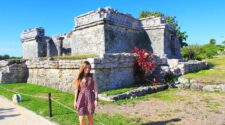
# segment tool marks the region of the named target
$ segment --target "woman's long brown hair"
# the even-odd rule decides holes
[[[90,63],[87,61],[85,61],[81,63],[80,66],[79,72],[75,80],[75,84],[76,88],[80,89],[80,83],[82,78],[85,77],[86,80],[86,84],[87,83],[89,79],[90,73],[89,73],[85,76],[83,75],[85,75],[84,72],[85,67],[88,65],[91,67]]]

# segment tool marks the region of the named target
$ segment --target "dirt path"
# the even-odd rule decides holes
[[[104,105],[100,105],[96,112],[115,114],[117,113],[122,115],[131,117],[136,118],[140,118],[147,125],[163,125],[167,124],[176,125],[191,125],[189,124],[198,125],[225,125],[225,94],[211,93],[201,93],[196,91],[182,90],[178,90],[175,94],[182,98],[176,100],[171,102],[169,101],[163,101],[156,98],[151,98],[146,101],[139,101],[135,104],[116,105],[114,104]]]
[[[44,118],[20,106],[15,104],[4,97],[2,96],[0,96],[0,125],[56,125],[56,124],[51,122]]]

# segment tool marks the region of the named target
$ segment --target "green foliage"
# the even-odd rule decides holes
[[[181,47],[181,51],[183,59],[188,60],[196,59],[200,60],[204,58],[205,58],[204,51],[201,47],[202,46],[196,45],[188,45],[190,46],[186,46],[182,48]]]
[[[11,59],[16,59],[14,60],[22,59],[22,57],[13,57],[15,56],[10,57],[10,56],[6,54],[4,55],[0,55],[0,60]]]
[[[214,39],[210,39],[209,44],[211,44],[215,45],[216,44],[216,40]]]
[[[164,14],[160,12],[154,11],[153,12],[149,11],[144,11],[142,10],[139,15],[139,18],[144,18],[153,16],[157,17],[161,16],[161,17],[165,18],[165,19],[167,22],[168,23],[173,27],[174,27],[176,31],[178,36],[179,36],[179,41],[181,45],[181,47],[185,46],[188,44],[184,42],[188,37],[187,33],[182,31],[181,30],[178,24],[178,21],[177,21],[175,16],[169,16]]]
[[[223,43],[222,44],[225,46],[225,40],[221,42]]]
[[[10,57],[10,56],[6,54],[7,55],[0,55],[0,60],[7,59],[11,58]]]
[[[166,83],[170,85],[173,83],[174,83],[177,78],[178,77],[171,72],[167,72],[164,77]]]
[[[218,51],[223,51],[224,49],[224,47],[220,45],[210,44],[206,44],[204,45],[191,45],[183,47],[181,50],[182,55],[183,59],[189,60],[192,59],[203,60],[201,59],[211,58],[216,55],[217,55]]]

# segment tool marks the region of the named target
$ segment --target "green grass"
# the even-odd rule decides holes
[[[128,86],[120,88],[114,89],[115,90],[110,90],[102,92],[102,94],[111,95],[122,94],[120,93],[128,92],[128,91],[139,87],[143,85],[148,85],[148,83],[140,84],[134,84],[136,83],[132,84]]]
[[[212,84],[225,83],[225,55],[219,55],[221,56],[216,56],[211,59],[207,59],[206,61],[212,65],[214,66],[211,69],[207,70],[202,70],[197,72],[191,73],[189,73],[183,76],[182,77],[190,79],[195,79],[197,80],[202,82],[200,83]]]
[[[217,102],[211,102],[213,103],[208,103],[207,107],[211,109],[215,109],[221,106],[221,104]]]
[[[149,94],[143,95],[145,96],[141,96],[134,98],[130,99],[126,99],[110,102],[104,101],[100,101],[100,103],[104,105],[105,104],[115,104],[119,105],[126,104],[134,104],[138,101],[144,100],[155,99],[156,99],[170,103],[175,102],[173,101],[182,100],[186,98],[183,96],[181,96],[177,94],[176,95],[177,91],[181,91],[175,88],[169,88],[169,89],[155,93]]]
[[[51,57],[54,59],[69,60],[76,60],[80,59],[95,58],[99,56],[96,54],[78,54],[80,55],[66,56],[55,56]],[[42,57],[42,59],[46,60],[48,57]]]
[[[122,89],[111,90],[103,92],[102,93],[102,94],[111,95],[122,94],[120,93],[129,92],[127,91],[131,90],[131,88],[120,88]]]
[[[8,89],[14,91],[18,91],[16,92],[37,96],[47,97],[47,95],[50,91],[52,93],[52,97],[56,100],[71,108],[72,110],[73,106],[73,101],[74,95],[70,93],[64,92],[57,90],[37,85],[28,84],[24,83],[17,83],[15,84],[1,84],[0,86]],[[77,114],[70,110],[54,102],[52,104],[53,113],[53,117],[49,118],[51,120],[61,124],[62,125],[71,125],[78,124],[78,118]],[[108,125],[123,125],[130,124],[134,122],[136,123],[134,124],[141,124],[139,119],[129,118],[122,116],[118,114],[116,115],[110,116],[106,114],[102,114],[96,113],[94,117],[94,121],[96,125],[98,125],[102,123]],[[23,101],[19,104],[35,112],[40,115],[45,116],[43,117],[48,117],[48,100],[46,99],[41,99],[39,98],[22,95]],[[2,95],[6,97],[11,100],[13,93],[0,88],[0,95]]]

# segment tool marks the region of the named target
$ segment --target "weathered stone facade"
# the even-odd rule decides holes
[[[75,23],[74,30],[67,34],[63,35],[59,35],[55,37],[47,37],[44,33],[44,29],[40,28],[30,29],[22,33],[22,39],[24,54],[24,58],[30,58],[50,56],[74,55],[79,54],[98,54],[98,55],[106,53],[123,53],[121,52],[131,53],[134,47],[144,48],[154,53],[160,57],[175,58],[181,58],[179,40],[174,28],[167,23],[164,18],[160,17],[152,17],[141,19],[136,19],[129,15],[121,13],[116,10],[106,7],[105,9],[101,8],[97,10],[86,13],[75,18]]]
[[[113,54],[104,54],[97,58],[91,58],[80,60],[45,60],[38,58],[25,61],[19,61],[15,62],[11,61],[0,61],[0,83],[8,83],[25,82],[33,84],[37,84],[46,86],[65,91],[73,92],[74,86],[72,82],[78,72],[80,63],[81,61],[88,60],[91,64],[92,68],[91,72],[95,74],[98,86],[99,92],[118,88],[129,85],[135,82],[134,69],[135,58],[133,54],[129,53],[115,53]],[[153,74],[159,76],[164,73],[170,71],[175,71],[172,69],[176,69],[178,75],[187,74],[185,73],[191,72],[195,70],[200,70],[200,68],[204,68],[205,63],[200,61],[198,62],[179,62],[179,60],[169,60],[166,58],[160,58],[156,57],[155,60],[160,70],[159,74]],[[191,66],[194,69],[190,70]],[[182,64],[184,66],[178,66]],[[176,72],[173,73],[176,74]]]
[[[161,82],[165,82],[164,80],[165,76],[167,73],[171,73],[175,75],[176,76],[180,76],[189,73],[199,71],[204,69],[208,69],[209,68],[208,63],[204,61],[192,60],[186,61],[179,59],[170,59],[163,57],[165,58],[160,58],[156,56],[155,59],[155,63],[156,61],[157,66],[154,71],[153,73],[153,77],[155,77]]]
[[[73,91],[73,85],[72,81],[78,73],[80,62],[85,60],[40,60],[34,59],[32,60],[28,60],[26,63],[27,66],[29,71],[29,76],[27,82],[30,83],[34,84],[38,84],[54,88],[65,91]],[[134,56],[131,54],[106,54],[100,58],[91,58],[87,59],[91,64],[92,67],[92,71],[95,75],[98,86],[99,91],[103,91],[113,89],[131,84],[134,82],[133,70],[134,60]]]
[[[24,31],[21,35],[22,40],[23,56],[24,59],[29,59],[41,57],[52,56],[58,56],[67,55],[71,55],[71,48],[69,34],[62,34],[52,37],[45,36],[45,31],[43,28],[39,27],[37,28],[29,29]]]
[[[129,15],[117,12],[116,10],[109,8],[103,9],[101,8],[96,11],[93,11],[83,15],[76,17],[75,26],[73,34],[72,46],[72,54],[93,53],[97,54],[108,53],[113,53],[126,52],[131,53],[134,47],[144,48],[152,52],[161,57],[174,58],[181,58],[180,49],[180,45],[174,28],[173,28],[166,22],[164,18],[160,17],[152,17],[141,19],[136,19]],[[99,49],[98,50],[94,49],[93,50],[93,46]]]
[[[23,82],[27,82],[28,72],[27,66],[25,65],[25,61],[19,61],[21,60],[15,61],[9,61],[3,60],[1,61],[0,62],[0,84],[3,83],[14,83]]]
[[[23,53],[23,57],[28,59],[31,58],[42,57],[46,56],[46,45],[45,41],[46,37],[45,38],[45,33],[44,29],[40,28],[36,28],[34,29],[30,29],[26,30],[21,34],[22,42]]]

